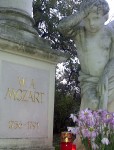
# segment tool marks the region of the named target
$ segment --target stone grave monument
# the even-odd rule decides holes
[[[75,43],[77,47],[77,54],[80,62],[81,68],[79,79],[80,80],[81,94],[81,110],[88,108],[95,110],[100,109],[109,110],[107,111],[114,112],[114,23],[113,21],[107,24],[104,23],[108,20],[109,7],[107,1],[103,0],[83,0],[81,4],[80,5],[80,10],[73,14],[61,20],[58,26],[58,30],[65,36],[69,37],[74,40]],[[77,136],[75,141],[77,148],[77,150],[85,150],[84,146],[82,145],[81,138]],[[93,149],[98,149],[94,147]]]
[[[80,62],[81,68],[79,80],[80,80],[81,92],[81,109],[89,108],[94,110],[99,109],[105,109],[109,111],[114,112],[114,22],[110,22],[109,24],[105,25],[105,23],[108,19],[109,7],[107,1],[103,0],[83,0],[83,1],[80,5],[80,10],[77,12],[63,19],[58,26],[59,31],[65,36],[69,37],[74,40],[75,43],[77,47],[77,54]]]
[[[31,16],[32,12],[32,0],[0,0],[0,149],[25,150],[55,150],[52,143],[53,139],[53,118],[54,104],[55,72],[55,68],[57,63],[63,61],[64,57],[60,56],[51,49],[49,44],[45,41],[40,38],[39,37],[36,31],[32,26],[33,24],[33,20]]]

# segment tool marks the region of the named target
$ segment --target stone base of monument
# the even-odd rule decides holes
[[[12,43],[11,41],[7,41],[0,38],[0,83],[1,87],[0,94],[0,149],[17,150],[15,149],[24,150],[54,150],[52,145],[53,137],[53,119],[54,97],[54,93],[55,71],[55,61],[53,64],[53,60],[55,56],[38,50],[34,54],[34,48],[29,46],[29,47],[20,45],[16,43]],[[27,49],[28,51],[24,50]]]
[[[45,143],[43,146],[41,141],[39,144],[39,139],[33,140],[34,139],[29,140],[31,139],[4,139],[0,140],[0,150],[55,150],[54,147],[45,145]]]
[[[36,45],[29,42],[24,41],[29,34],[25,34],[20,38],[17,32],[12,31],[10,27],[0,26],[0,29],[4,32],[1,32],[0,37],[0,149],[15,150],[54,150],[52,142],[53,140],[53,123],[54,101],[55,77],[55,69],[57,62],[63,60],[65,57],[59,56],[51,50],[47,43],[39,39],[36,40]]]
[[[23,9],[22,1],[20,2],[20,0],[14,1],[11,0],[12,4],[11,6],[15,6],[14,8],[9,6],[8,1],[1,0],[3,5],[0,9],[0,14],[1,18],[0,23],[0,149],[13,150],[54,150],[53,145],[53,122],[54,102],[55,80],[55,72],[56,64],[66,59],[62,55],[52,50],[48,42],[40,38],[39,37],[37,32],[32,26],[32,19],[27,12],[26,13]],[[29,1],[32,6],[32,0],[24,0],[25,3],[27,6]],[[18,10],[17,6],[17,2],[20,3],[19,8]]]

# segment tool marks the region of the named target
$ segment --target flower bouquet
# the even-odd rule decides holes
[[[68,131],[71,131],[72,133],[80,136],[82,142],[87,150],[114,150],[114,113],[109,112],[105,110],[94,110],[86,109],[81,111],[77,114],[71,114],[70,118],[71,118],[76,125],[75,127],[68,127]]]

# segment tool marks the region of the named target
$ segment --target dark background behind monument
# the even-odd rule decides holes
[[[33,2],[33,17],[35,21],[35,28],[38,32],[39,34],[42,38],[47,39],[51,42],[51,47],[57,51],[62,51],[69,54],[69,57],[64,65],[64,73],[60,78],[56,77],[61,74],[61,69],[60,72],[56,75],[55,94],[55,106],[54,111],[55,109],[54,118],[54,132],[57,133],[67,130],[67,126],[71,123],[69,119],[69,115],[74,112],[78,112],[80,105],[80,87],[78,79],[80,67],[80,64],[78,63],[77,56],[76,47],[71,39],[63,37],[57,30],[57,26],[61,18],[69,15],[73,13],[74,11],[79,10],[79,3],[77,5],[76,2],[82,2],[80,1],[82,0],[78,0],[74,3],[73,0],[69,1],[69,4],[67,1],[61,0],[59,1],[55,0],[45,1],[37,0]],[[63,79],[67,80],[66,81],[66,84],[62,83]]]

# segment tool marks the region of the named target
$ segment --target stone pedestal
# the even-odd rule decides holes
[[[32,13],[32,1],[34,0],[0,0],[0,7],[6,8],[10,8],[11,9],[12,8],[17,10],[18,9],[21,11],[28,13],[31,17]]]
[[[4,149],[13,150],[17,149],[24,150],[54,150],[52,142],[53,140],[53,121],[54,99],[55,77],[55,67],[57,63],[64,60],[64,58],[50,48],[50,45],[44,40],[39,38],[37,32],[32,28],[33,21],[30,15],[30,12],[28,8],[31,8],[32,4],[32,0],[23,0],[23,6],[22,4],[22,0],[10,0],[10,4],[8,1],[1,0],[0,7],[0,83],[1,87],[0,94],[0,149]],[[25,3],[28,7],[25,9]],[[17,8],[16,3],[19,4]]]

